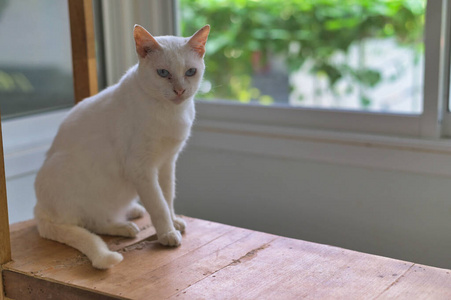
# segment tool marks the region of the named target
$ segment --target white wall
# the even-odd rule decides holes
[[[176,206],[179,213],[280,235],[343,247],[364,252],[451,269],[451,199],[450,194],[451,178],[372,169],[308,161],[277,158],[191,147],[182,155],[178,167],[178,195]]]
[[[35,177],[34,173],[30,174],[25,174],[22,176],[7,179],[7,189],[8,207],[9,219],[10,223],[14,223],[27,220],[33,218],[33,208],[36,202],[34,192],[33,185]]]

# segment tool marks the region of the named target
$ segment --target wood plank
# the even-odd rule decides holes
[[[100,290],[126,297],[137,292],[136,290],[140,291],[156,279],[152,274],[153,270],[161,268],[167,272],[164,266],[174,260],[191,252],[196,249],[200,248],[234,229],[228,226],[222,226],[218,224],[202,222],[192,219],[187,219],[188,227],[188,232],[184,234],[184,239],[181,246],[176,248],[170,248],[162,246],[157,241],[149,241],[145,240],[137,244],[133,244],[122,249],[124,257],[124,261],[108,271],[94,270],[90,264],[84,256],[76,260],[68,261],[56,267],[48,267],[39,269],[29,266],[25,266],[27,270],[34,270],[32,273],[41,277],[50,278],[64,283],[79,285],[92,290]],[[146,298],[147,294],[145,293],[137,298]]]
[[[90,291],[100,291],[104,294],[130,299],[167,298],[196,299],[200,298],[213,299],[291,299],[308,298],[312,299],[335,298],[403,298],[405,294],[412,298],[450,298],[451,271],[421,266],[427,271],[423,273],[412,263],[366,254],[334,247],[281,237],[206,221],[184,217],[188,225],[181,247],[175,248],[162,247],[156,240],[153,227],[147,227],[144,234],[137,240],[110,237],[106,239],[110,247],[116,247],[124,256],[124,261],[111,269],[104,271],[94,269],[86,258],[77,251],[65,245],[39,238],[33,223],[28,223],[31,228],[19,223],[19,230],[12,226],[12,245],[14,261],[5,265],[6,270],[26,274],[41,281],[49,281]],[[137,221],[141,227],[151,220],[143,219]]]
[[[381,294],[401,278],[414,264],[387,258],[365,254],[333,247],[283,238],[279,238],[264,247],[258,248],[239,259],[237,263],[226,267],[173,296],[178,299],[198,299],[205,298],[220,299],[224,298],[239,299],[298,299],[302,298],[313,299],[364,299]],[[436,284],[430,285],[430,278],[422,278],[423,283],[433,288],[427,290],[417,289],[418,283],[406,285],[411,291],[410,299],[418,298],[439,299],[450,299],[449,292],[451,285],[451,276],[447,278],[443,275],[450,271],[439,269],[442,274],[437,275]],[[386,298],[397,299],[404,293],[396,293],[394,297]]]
[[[99,292],[94,292],[77,288],[72,286],[64,285],[28,276],[23,274],[10,271],[4,271],[4,277],[6,289],[6,297],[13,299],[28,300],[53,299],[78,300],[87,299],[105,300],[118,299],[124,299],[122,298],[111,295],[100,294]]]
[[[156,299],[166,299],[201,281],[210,275],[236,262],[236,259],[251,251],[258,245],[263,245],[271,242],[275,237],[271,235],[251,231],[243,229],[235,229],[210,243],[200,248],[194,250],[146,274],[154,279],[151,285],[143,284],[142,288],[127,295],[134,299],[141,299],[146,295],[151,295]]]
[[[124,295],[131,292],[137,288],[136,283],[141,276],[148,283],[148,273],[155,269],[159,268],[175,259],[203,246],[210,243],[221,236],[236,228],[211,222],[207,222],[189,218],[185,218],[188,224],[188,229],[181,247],[173,248],[163,247],[156,242],[145,239],[138,242],[134,239],[113,238],[106,239],[111,249],[120,239],[124,261],[110,270],[104,271],[94,269],[86,257],[71,247],[39,237],[35,226],[15,231],[13,225],[12,237],[13,261],[4,266],[8,270],[30,274],[35,277],[57,281],[66,284],[77,285],[89,290],[104,290],[111,294]],[[154,227],[148,227],[148,233],[142,238],[154,237]]]
[[[401,276],[383,291],[376,299],[418,299],[421,294],[423,299],[451,299],[451,270],[441,269],[422,265],[414,264]]]
[[[31,219],[29,220],[23,221],[15,223],[10,226],[10,233],[12,234],[13,232],[20,231],[20,230],[35,226],[36,225],[36,221],[35,219]]]
[[[98,92],[97,68],[96,61],[94,27],[92,0],[68,0],[69,10],[71,37],[73,74],[75,102],[77,103],[85,98],[93,95]]]

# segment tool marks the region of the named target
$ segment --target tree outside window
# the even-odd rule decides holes
[[[228,0],[180,0],[182,34],[187,36],[208,22],[213,28],[208,42],[206,60],[207,71],[199,97],[206,99],[223,99],[245,103],[271,104],[327,108],[366,110],[384,112],[422,113],[423,58],[424,54],[423,39],[424,19],[426,0],[349,0],[345,1],[325,0],[266,0],[262,1]]]

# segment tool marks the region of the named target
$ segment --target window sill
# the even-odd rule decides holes
[[[422,118],[421,115],[417,115],[355,111],[343,110],[333,110],[309,108],[293,107],[278,105],[268,107],[256,104],[242,104],[232,101],[214,101],[196,100],[196,107],[198,118],[211,120],[255,124],[271,125],[300,128],[307,128],[327,131],[332,127],[334,131],[347,132],[354,132],[363,134],[400,136],[416,138],[428,136],[422,132],[421,127]]]
[[[277,158],[300,159],[360,167],[443,176],[451,176],[451,140],[431,140],[415,138],[404,138],[356,133],[335,132],[323,130],[301,129],[297,127],[274,126],[207,120],[201,117],[196,120],[193,132],[193,136],[189,143],[190,147],[197,147],[215,150],[235,151],[255,155],[263,155]]]

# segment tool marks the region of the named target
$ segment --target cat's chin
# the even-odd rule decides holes
[[[188,99],[186,98],[181,98],[177,97],[170,100],[170,101],[175,104],[178,105],[182,103]]]

